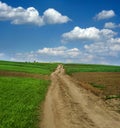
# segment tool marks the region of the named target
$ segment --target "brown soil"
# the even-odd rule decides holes
[[[18,77],[25,77],[30,78],[41,79],[50,80],[50,77],[48,75],[34,74],[27,73],[19,72],[5,71],[0,71],[0,76],[8,76],[6,77],[10,76],[11,78],[11,76]]]
[[[89,84],[94,83],[98,85],[103,85],[105,88],[102,89],[102,94],[107,96],[108,95],[120,95],[120,72],[82,72],[80,73],[75,73],[71,75],[72,77],[73,78],[78,81]]]
[[[44,107],[42,123],[40,124],[41,128],[115,128],[120,128],[120,114],[117,113],[108,108],[105,102],[100,98],[92,93],[91,92],[91,91],[85,89],[69,76],[65,74],[62,64],[61,66],[60,64],[54,73],[52,73],[51,77],[52,83],[48,91],[44,105]],[[82,81],[81,84],[82,86]]]
[[[79,83],[83,82],[82,83],[83,87],[89,90],[95,94],[103,98],[105,101],[108,107],[113,110],[119,113],[120,113],[120,101],[119,97],[118,99],[111,99],[105,100],[106,98],[104,97],[114,95],[120,95],[120,72],[81,72],[79,73],[74,73],[70,76],[74,79]],[[106,88],[104,88],[101,90],[91,86],[90,84],[93,83],[98,85],[102,85]]]

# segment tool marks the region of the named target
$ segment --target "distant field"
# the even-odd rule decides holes
[[[14,62],[0,61],[0,70],[12,71],[23,72],[29,73],[40,74],[49,75],[54,71],[58,64],[56,63],[35,63],[21,62]]]
[[[120,66],[114,66],[106,65],[102,65],[88,64],[64,64],[64,68],[66,69],[66,73],[71,74],[77,72],[120,72]]]
[[[112,96],[115,97],[119,98],[120,96],[120,66],[103,65],[87,64],[64,64],[64,68],[65,68],[67,74],[71,75],[71,77],[72,77],[78,81],[81,81],[87,83],[96,88],[100,90],[102,90],[102,94],[108,98]]]
[[[64,64],[64,68],[65,68],[67,74],[71,75],[71,77],[72,77],[79,82],[82,82],[88,84],[101,91],[102,91],[101,96],[105,97],[105,99],[107,99],[120,98],[120,66],[103,65],[99,65],[85,64]],[[118,107],[117,108],[120,112],[120,107]]]
[[[32,79],[33,78],[27,78],[9,77],[0,77],[0,128],[34,128],[38,127],[36,126],[38,119],[38,115],[40,114],[38,111],[40,103],[44,100],[47,89],[50,82],[49,81]]]

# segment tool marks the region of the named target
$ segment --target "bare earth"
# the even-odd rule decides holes
[[[34,74],[30,73],[32,74],[28,73],[20,72],[6,71],[0,71],[0,76],[14,77],[23,77],[21,78],[25,77],[23,78],[29,78],[42,79],[49,80],[49,76],[47,75],[38,74]]]
[[[77,81],[79,81],[83,83],[89,83],[87,84],[94,83],[98,85],[103,85],[106,87],[102,89],[102,94],[107,96],[110,95],[120,95],[120,72],[80,72],[78,73],[74,73],[70,76]]]
[[[52,73],[51,77],[52,83],[48,91],[44,105],[44,109],[42,122],[40,126],[42,128],[120,128],[120,114],[116,113],[116,112],[109,109],[108,108],[104,102],[104,101],[92,93],[88,90],[84,89],[82,86],[78,86],[77,84],[72,78],[65,74],[64,70],[62,65],[59,65],[54,73]]]

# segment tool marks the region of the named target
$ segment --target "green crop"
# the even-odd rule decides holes
[[[64,64],[64,68],[66,69],[66,73],[71,74],[77,72],[120,72],[120,66],[114,66],[108,65],[104,65],[90,64]]]
[[[48,86],[50,83],[49,81],[32,79],[31,78],[27,78],[9,77],[0,77],[0,128],[36,128],[37,126],[39,112],[38,111],[40,104],[44,99]]]
[[[0,61],[0,70],[13,71],[22,72],[31,73],[40,74],[47,75],[45,74],[49,75],[54,71],[58,64],[56,63],[32,63],[28,62],[30,63],[26,62],[14,62],[4,61]]]

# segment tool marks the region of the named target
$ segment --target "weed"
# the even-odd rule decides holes
[[[89,84],[92,85],[92,86],[102,90],[103,88],[104,90],[105,86],[100,84],[92,83]]]
[[[107,95],[105,99],[107,100],[108,99],[113,99],[120,98],[120,95],[109,95],[108,96]]]

